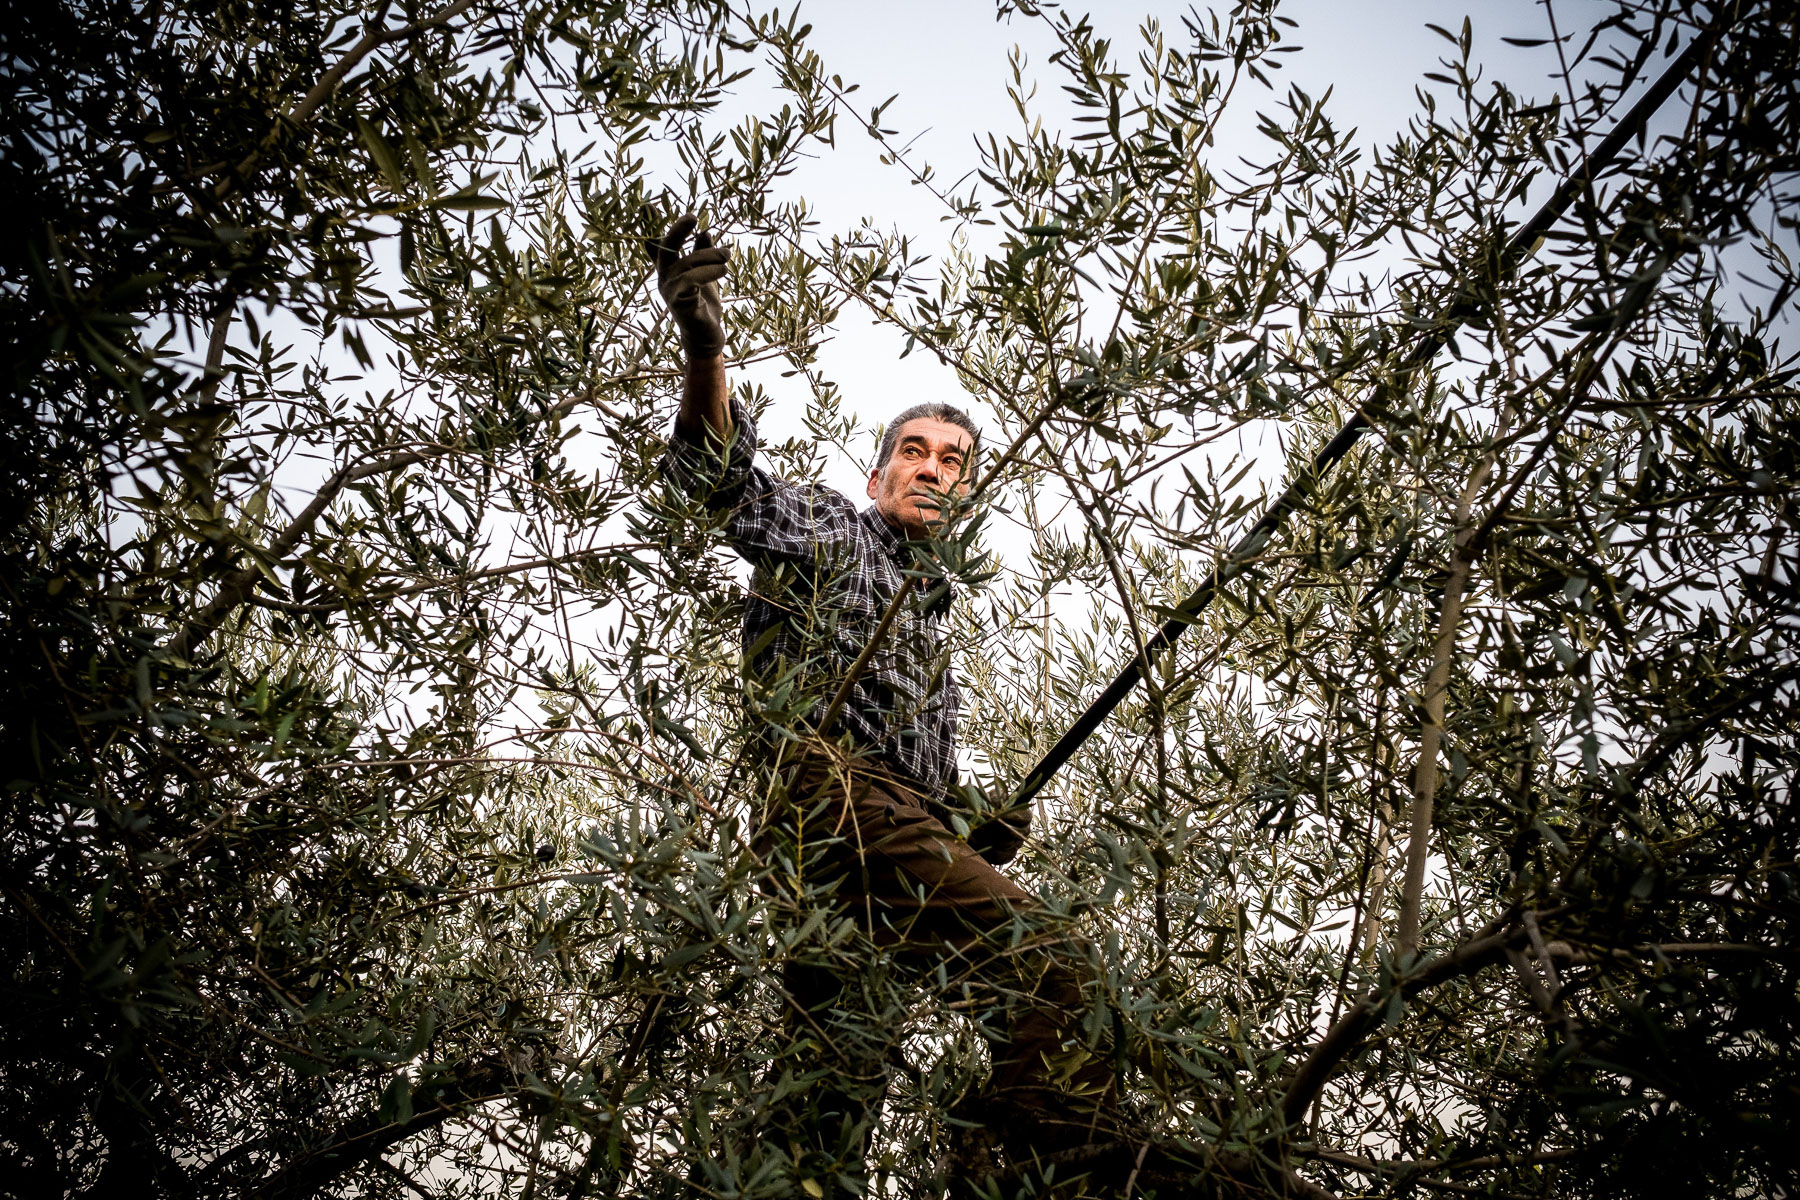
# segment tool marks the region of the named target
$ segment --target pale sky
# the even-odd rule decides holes
[[[935,170],[940,187],[952,184],[977,166],[976,137],[1016,132],[1020,125],[1009,96],[1009,52],[1019,45],[1041,84],[1034,106],[1054,129],[1062,112],[1059,71],[1045,61],[1055,45],[1039,21],[1016,16],[997,22],[992,5],[978,0],[918,0],[896,5],[862,0],[810,0],[800,6],[800,20],[814,25],[809,40],[829,71],[861,86],[854,98],[863,111],[897,94],[881,122]],[[1295,84],[1315,98],[1331,87],[1330,112],[1339,128],[1356,127],[1362,144],[1370,148],[1397,130],[1419,109],[1414,87],[1442,88],[1421,78],[1451,46],[1425,25],[1427,21],[1458,30],[1466,13],[1472,18],[1477,61],[1516,90],[1548,98],[1556,84],[1548,75],[1555,61],[1546,49],[1524,50],[1503,44],[1501,37],[1547,37],[1546,11],[1537,0],[1484,0],[1473,4],[1431,0],[1296,0],[1280,10],[1298,23],[1284,41],[1302,49],[1278,56],[1277,85]],[[807,197],[826,232],[851,230],[863,216],[921,239],[928,250],[949,231],[942,204],[898,169],[879,164],[877,144],[847,121],[840,121],[838,152],[804,166],[782,182],[785,194]],[[822,371],[842,387],[846,406],[870,425],[921,399],[963,399],[955,374],[924,353],[900,359],[903,337],[846,309],[821,357]],[[1158,19],[1170,44],[1186,44],[1181,18],[1189,4],[1142,1],[1093,5],[1090,19],[1126,65],[1135,65],[1145,18]],[[1233,99],[1243,128],[1225,131],[1213,153],[1220,166],[1242,154],[1267,153],[1249,132],[1255,109],[1270,106],[1280,95],[1257,87]],[[1586,27],[1608,4],[1564,1],[1556,11],[1564,31]],[[853,463],[829,473],[827,482],[860,497],[861,477]],[[772,412],[769,433],[784,436],[799,429],[790,427]],[[772,375],[763,384],[781,398],[782,383]],[[786,385],[802,407],[804,392],[791,381]],[[760,97],[748,92],[741,100],[751,109]]]

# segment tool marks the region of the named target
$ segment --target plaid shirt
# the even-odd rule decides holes
[[[786,705],[786,687],[796,681],[813,696],[811,714],[815,720],[860,654],[900,586],[911,559],[901,536],[871,506],[859,512],[845,496],[827,487],[779,480],[755,463],[756,426],[734,398],[731,405],[732,441],[724,454],[675,434],[660,466],[665,477],[685,494],[725,513],[724,538],[755,567],[742,623],[748,698],[753,712]],[[955,751],[960,697],[941,627],[952,597],[946,584],[916,594],[900,613],[846,700],[839,720],[859,744],[918,783],[927,798],[940,799],[956,778]]]

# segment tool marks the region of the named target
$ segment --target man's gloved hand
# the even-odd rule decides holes
[[[685,352],[692,361],[721,355],[725,345],[722,304],[717,282],[726,272],[728,249],[714,246],[709,232],[703,230],[694,237],[694,251],[682,258],[681,249],[698,224],[696,216],[689,215],[678,218],[650,248],[657,270],[659,291],[679,330]]]
[[[1029,834],[1032,820],[1032,807],[1030,803],[1007,809],[997,808],[980,788],[960,779],[956,788],[964,793],[964,799],[972,816],[968,844],[988,862],[997,866],[1013,861]]]

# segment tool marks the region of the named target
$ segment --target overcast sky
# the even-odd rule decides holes
[[[1017,132],[1020,124],[1007,93],[1010,51],[1020,46],[1041,84],[1035,105],[1053,130],[1064,113],[1057,70],[1045,62],[1054,45],[1040,21],[1018,17],[999,22],[983,0],[910,0],[899,5],[862,0],[808,0],[799,10],[827,70],[861,86],[856,98],[862,110],[896,95],[881,122],[936,169],[939,184],[951,184],[979,165],[976,138]],[[1328,110],[1339,127],[1356,127],[1362,144],[1371,148],[1405,125],[1419,107],[1414,90],[1450,46],[1427,23],[1458,29],[1466,13],[1472,20],[1477,57],[1491,78],[1503,78],[1517,91],[1548,98],[1554,87],[1547,50],[1517,50],[1499,39],[1548,34],[1545,10],[1536,0],[1491,0],[1469,5],[1430,0],[1296,0],[1280,10],[1299,24],[1286,37],[1301,50],[1279,56],[1278,84],[1293,83],[1315,97],[1332,89]],[[852,229],[863,216],[923,239],[927,247],[948,234],[942,204],[898,169],[879,164],[876,144],[847,122],[840,122],[839,152],[807,164],[783,182],[788,194],[806,196],[826,232]],[[953,373],[924,353],[899,358],[903,338],[847,309],[820,360],[826,376],[842,385],[846,405],[870,425],[921,399],[963,397]],[[1122,62],[1135,65],[1145,18],[1159,19],[1170,44],[1187,42],[1180,22],[1188,4],[1138,2],[1095,5],[1091,19]],[[1279,97],[1259,88],[1235,98],[1240,128],[1226,131],[1212,152],[1220,167],[1244,154],[1266,153],[1250,133],[1252,113]],[[1606,4],[1564,1],[1556,10],[1564,28],[1585,28]],[[854,463],[832,472],[828,481],[856,495],[862,490]],[[802,390],[772,377],[763,381],[779,398],[786,389],[803,406]],[[770,417],[770,433],[784,436],[800,428],[787,425],[783,411]],[[741,101],[747,111],[767,99],[747,83]]]

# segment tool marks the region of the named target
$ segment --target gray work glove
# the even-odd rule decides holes
[[[652,241],[649,247],[657,269],[658,289],[679,330],[684,350],[691,361],[722,355],[725,344],[722,304],[717,282],[726,272],[728,249],[714,246],[709,231],[700,231],[694,239],[694,251],[682,258],[681,249],[698,224],[697,216],[689,215],[677,219],[658,241]]]

